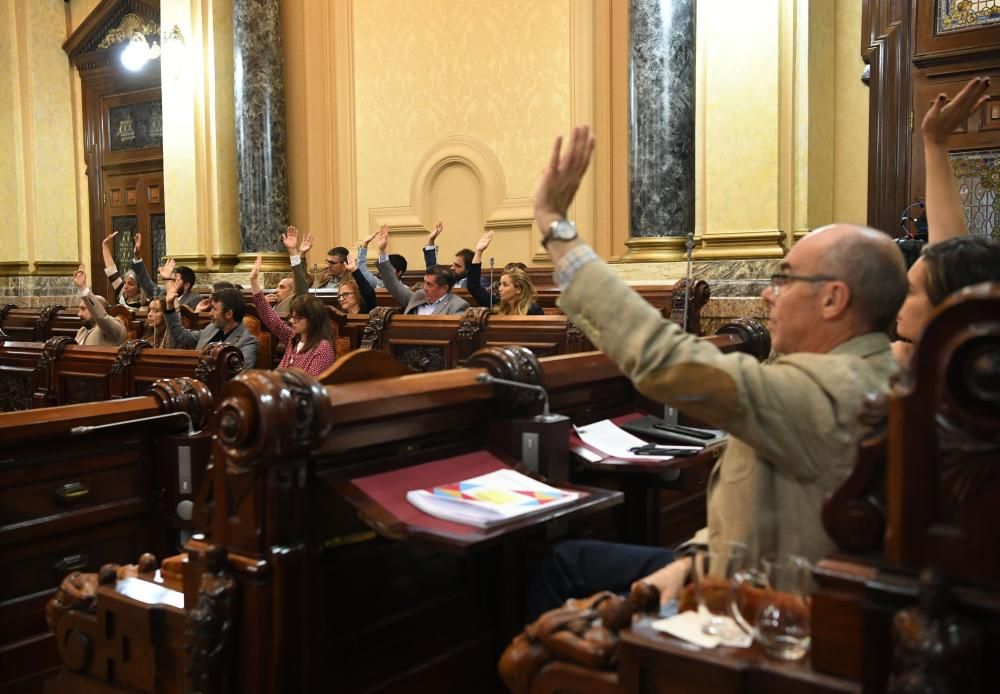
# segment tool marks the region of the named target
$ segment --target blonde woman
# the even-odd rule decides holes
[[[494,232],[488,229],[476,245],[473,259],[468,268],[468,277],[467,288],[474,299],[480,306],[492,306],[493,312],[499,315],[544,315],[544,311],[536,302],[537,294],[528,274],[514,264],[508,264],[501,274],[496,293],[491,296],[490,292],[481,285],[481,273],[482,255],[492,241]]]

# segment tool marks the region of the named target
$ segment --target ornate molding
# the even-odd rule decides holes
[[[121,375],[131,366],[137,354],[143,349],[147,347],[152,347],[151,343],[143,339],[128,340],[120,345],[114,362],[111,371],[111,375]]]
[[[733,334],[738,335],[742,340],[745,347],[740,350],[755,357],[760,361],[767,359],[771,352],[771,340],[769,332],[765,326],[755,319],[749,318],[736,318],[725,323],[716,330],[716,335]]]
[[[369,319],[367,324],[363,331],[360,349],[371,350],[376,349],[380,346],[382,339],[382,333],[391,320],[392,316],[400,311],[394,307],[376,307],[369,314]]]
[[[66,345],[75,343],[73,339],[65,336],[55,336],[48,339],[44,344],[40,358],[35,367],[36,373],[50,367],[53,362],[57,359]]]
[[[98,44],[96,49],[104,49],[116,44],[129,41],[134,33],[138,31],[145,36],[152,36],[159,37],[160,28],[157,22],[153,20],[145,20],[132,12],[124,15],[118,25],[106,33]]]
[[[472,355],[465,364],[468,368],[484,368],[495,377],[535,385],[543,385],[542,370],[534,353],[527,348],[516,346],[492,347],[479,350]],[[501,413],[506,414],[520,414],[540,411],[541,401],[541,394],[523,389],[495,385],[496,400],[501,404]]]
[[[201,575],[197,595],[197,603],[187,613],[187,630],[190,658],[188,674],[191,691],[200,692],[222,692],[227,690],[223,683],[227,678],[228,669],[226,665],[231,649],[233,626],[236,613],[236,582],[227,569],[226,562],[227,553],[224,547],[212,546],[203,553],[204,571]]]
[[[204,348],[199,358],[199,362],[195,369],[195,377],[209,386],[217,388],[243,370],[244,366],[244,358],[241,350],[233,345],[225,343],[213,343]]]
[[[176,378],[172,379],[162,379],[155,382],[148,394],[159,401],[161,411],[165,413],[178,412],[185,412],[191,416],[194,428],[201,429],[205,426],[212,412],[213,400],[212,394],[203,382],[189,378]]]
[[[34,325],[34,340],[39,341],[45,339],[45,335],[47,331],[48,325],[51,321],[54,314],[66,307],[59,304],[54,304],[46,306],[41,309]]]
[[[700,323],[700,313],[703,307],[708,303],[711,294],[708,282],[701,280],[695,280],[689,287],[687,279],[682,279],[673,287],[670,320],[682,326],[685,331],[697,335],[701,334]],[[687,305],[687,323],[685,326],[685,298]]]
[[[485,329],[488,318],[491,313],[489,308],[483,307],[470,307],[463,315],[457,332],[459,345],[459,363],[463,364],[471,355],[477,343],[480,332]]]
[[[10,310],[18,308],[16,304],[9,303],[0,305],[0,321],[5,320],[7,315]]]

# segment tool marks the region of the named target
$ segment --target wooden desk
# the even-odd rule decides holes
[[[757,644],[748,649],[723,648],[703,649],[655,630],[651,626],[652,618],[643,618],[621,633],[619,660],[619,684],[624,692],[670,692],[674,694],[861,694],[861,683],[813,672],[807,657],[803,661],[788,662],[769,658]]]

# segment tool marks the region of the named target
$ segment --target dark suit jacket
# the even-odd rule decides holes
[[[408,313],[413,309],[423,304],[428,303],[425,294],[422,289],[415,292],[406,287],[397,277],[391,264],[386,260],[377,264],[381,276],[386,286],[398,305],[404,308],[404,312]],[[434,306],[433,315],[461,314],[469,308],[469,304],[463,299],[450,292]]]

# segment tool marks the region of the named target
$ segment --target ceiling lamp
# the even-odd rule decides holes
[[[146,39],[145,35],[138,31],[135,31],[121,55],[121,62],[129,71],[139,71],[151,58],[151,51]]]

